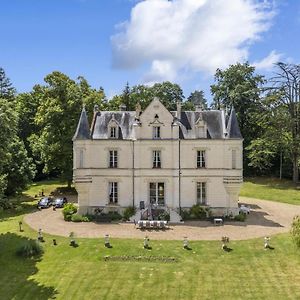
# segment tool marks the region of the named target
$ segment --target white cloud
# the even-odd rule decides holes
[[[151,68],[144,78],[146,82],[150,82],[166,80],[173,80],[184,71],[193,72],[201,72],[213,74],[217,68],[224,68],[230,64],[248,59],[250,44],[261,38],[262,33],[270,28],[272,18],[276,12],[268,1],[250,0],[177,0],[170,1],[164,0],[145,0],[136,4],[132,9],[130,20],[117,27],[118,33],[111,37],[113,53],[113,66],[117,68],[132,69],[140,67],[146,64],[150,64]]]
[[[273,68],[275,63],[279,62],[282,56],[282,54],[280,53],[278,53],[274,50],[270,52],[268,56],[267,56],[261,60],[253,63],[257,70],[263,70],[267,71],[272,69]]]

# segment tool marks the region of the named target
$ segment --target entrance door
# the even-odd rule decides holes
[[[150,203],[156,205],[160,206],[164,206],[165,204],[165,190],[164,183],[162,182],[151,182],[149,186],[150,198]]]

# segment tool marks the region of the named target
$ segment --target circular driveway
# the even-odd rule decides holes
[[[64,222],[61,210],[46,209],[29,214],[24,217],[24,221],[32,228],[36,230],[40,228],[46,233],[62,236],[69,236],[69,232],[74,232],[77,237],[96,238],[102,237],[107,233],[113,238],[144,238],[145,234],[151,239],[156,240],[182,240],[185,235],[191,240],[219,240],[223,236],[229,236],[231,240],[242,240],[270,235],[289,231],[292,220],[295,215],[300,215],[300,206],[256,199],[240,197],[240,203],[251,206],[251,211],[245,222],[227,222],[222,226],[216,226],[209,222],[205,221],[190,221],[183,224],[170,225],[168,229],[163,231],[155,230],[142,230],[135,228],[134,224],[130,223],[95,223],[91,222],[85,223]]]

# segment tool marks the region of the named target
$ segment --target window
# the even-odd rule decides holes
[[[199,150],[201,151],[197,151],[197,168],[204,168],[206,167],[205,160],[205,150]]]
[[[232,150],[232,169],[236,169],[236,150]]]
[[[118,166],[118,151],[114,150],[110,150],[109,153],[109,167],[112,168],[117,168]]]
[[[113,126],[111,127],[110,128],[110,138],[117,138],[117,127]]]
[[[150,203],[155,205],[164,206],[165,202],[164,197],[165,192],[164,183],[162,182],[151,182],[149,186],[150,194]]]
[[[118,182],[109,182],[109,203],[118,203]]]
[[[84,151],[81,149],[80,148],[79,155],[79,168],[83,168],[84,162]]]
[[[204,205],[206,204],[206,183],[204,182],[197,182],[197,204]]]
[[[161,168],[161,152],[156,150],[154,151],[153,152],[153,168]]]
[[[161,138],[160,133],[160,126],[154,126],[153,129],[153,139],[160,139]]]

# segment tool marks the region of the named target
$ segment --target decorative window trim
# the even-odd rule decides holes
[[[207,194],[208,189],[207,187],[208,185],[206,181],[204,180],[197,180],[196,183],[196,204],[203,205],[207,205],[208,203],[207,198],[208,192]],[[198,187],[200,187],[200,200],[198,197],[198,191],[199,193]],[[203,199],[203,185],[204,187],[204,193],[205,191],[204,198],[204,202]]]
[[[163,181],[156,180],[152,181],[149,181],[148,184],[148,199],[149,203],[162,207],[165,206],[166,202],[166,183]],[[159,204],[159,197],[160,199],[159,192],[159,184],[163,184],[163,203]],[[155,203],[151,202],[151,184],[154,184],[155,186]]]
[[[197,150],[196,153],[196,168],[199,169],[206,169],[207,167],[207,151],[205,150]]]
[[[118,204],[119,192],[119,185],[118,181],[109,181],[108,184],[108,203],[111,204]]]
[[[119,156],[118,150],[112,149],[111,148],[108,152],[108,168],[118,168]]]
[[[152,153],[152,168],[155,169],[161,169],[161,151],[159,150],[153,150]]]
[[[84,148],[80,148],[76,151],[78,151],[77,154],[78,161],[77,162],[77,166],[75,166],[79,169],[84,168],[85,164],[85,150]]]

